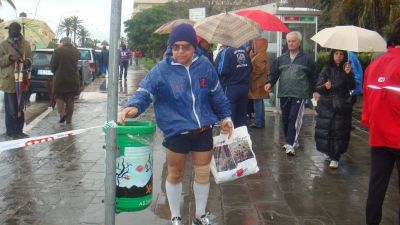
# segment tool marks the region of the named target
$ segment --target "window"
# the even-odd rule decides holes
[[[33,52],[32,55],[32,65],[37,66],[49,66],[51,61],[52,55],[53,52]]]

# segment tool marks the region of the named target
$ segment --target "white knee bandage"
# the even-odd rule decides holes
[[[208,163],[207,165],[199,166],[194,166],[195,174],[195,181],[200,184],[204,184],[209,183],[210,170],[210,166]]]

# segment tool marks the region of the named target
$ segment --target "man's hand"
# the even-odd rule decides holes
[[[135,107],[128,107],[124,109],[123,109],[120,115],[118,122],[123,125],[125,124],[125,121],[126,117],[133,117],[138,113],[138,109]]]
[[[9,57],[9,61],[14,62],[18,61],[19,59],[20,58],[14,55],[10,55]]]
[[[31,61],[28,59],[27,59],[23,61],[24,67],[26,69],[31,67]]]
[[[321,95],[317,92],[314,92],[313,95],[313,99],[314,99],[318,102],[320,98]]]
[[[221,121],[221,125],[220,129],[221,129],[220,133],[224,134],[228,134],[228,138],[230,138],[232,136],[233,132],[233,123],[230,117],[228,117]]]
[[[265,83],[264,90],[269,93],[272,91],[272,85],[270,83],[267,83],[266,85]]]

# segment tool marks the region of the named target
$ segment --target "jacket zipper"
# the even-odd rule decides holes
[[[198,124],[199,128],[201,128],[201,124],[198,116],[195,110],[195,105],[196,101],[195,97],[193,93],[191,78],[189,70],[189,69],[190,68],[185,66],[185,68],[187,71],[187,73],[189,80],[191,92],[193,103],[193,111]]]

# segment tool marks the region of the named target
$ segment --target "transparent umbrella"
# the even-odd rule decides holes
[[[259,36],[260,34],[260,28],[258,24],[247,18],[230,13],[223,13],[208,17],[201,21],[195,24],[194,28],[195,28],[197,34],[206,40],[210,43],[219,43],[230,46],[235,47],[239,47],[246,42]]]
[[[39,20],[35,19],[23,18],[18,18],[18,19],[6,21],[0,24],[0,41],[4,40],[8,38],[8,30],[6,29],[12,22],[16,22],[20,24],[23,29],[23,33],[24,37],[31,45],[32,49],[42,48],[46,48],[55,36],[54,32],[51,29],[46,22]]]
[[[170,21],[164,24],[154,31],[155,34],[169,34],[172,30],[172,29],[178,25],[182,24],[183,23],[189,24],[193,26],[195,23],[194,21],[186,19],[177,19]]]
[[[349,51],[360,52],[387,52],[386,42],[380,34],[374,31],[362,28],[355,26],[335,26],[337,27],[326,28],[320,31],[310,39],[314,41],[322,46],[322,47]]]

